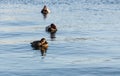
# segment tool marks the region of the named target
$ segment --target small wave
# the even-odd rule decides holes
[[[0,40],[0,44],[2,45],[11,44],[21,44],[30,43],[31,40],[19,40],[21,39],[17,40],[18,39],[14,40],[10,39],[12,40],[2,40],[4,39]]]
[[[70,38],[72,37],[68,38],[65,38],[64,41],[83,41],[92,40],[96,40],[93,38],[82,37]]]
[[[54,61],[54,63],[60,64],[64,63],[65,64],[73,65],[71,64],[75,65],[86,64],[96,64],[94,63],[98,64],[101,63],[99,64],[109,62],[111,62],[115,60],[111,58],[97,57],[84,57],[76,56],[78,57],[74,56],[75,57],[71,56],[73,57],[66,55],[68,56],[62,56],[56,57],[52,56],[46,59],[46,61],[49,60],[48,63],[50,60],[50,63],[53,59]]]
[[[43,27],[38,26],[40,25],[37,25],[33,26],[22,26],[24,27],[18,26],[9,26],[1,27],[0,30],[2,32],[10,32],[8,33],[13,32],[20,32],[24,31],[28,32],[32,31],[32,32],[45,28]],[[23,30],[20,30],[21,29]]]
[[[5,4],[9,4],[7,3],[12,4],[27,4],[25,5],[30,4],[38,5],[46,3],[47,4],[58,4],[56,3],[62,4],[66,4],[77,3],[75,2],[80,3],[96,4],[119,4],[120,2],[119,0],[75,0],[77,1],[71,0],[63,0],[57,1],[59,0],[55,1],[57,0],[52,1],[50,0],[44,0],[46,1],[42,0],[43,1],[35,0],[0,0],[0,3]]]

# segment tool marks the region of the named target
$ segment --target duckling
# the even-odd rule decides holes
[[[52,24],[46,27],[46,31],[50,33],[56,33],[57,29],[56,25],[52,23]]]
[[[37,50],[41,50],[41,55],[44,56],[47,51],[48,45],[48,43],[45,38],[40,39],[42,40],[33,41],[31,44],[31,45],[33,48],[33,49]]]
[[[45,38],[40,39],[42,40],[33,41],[31,44],[31,48],[32,47],[36,50],[43,48],[47,48],[46,49],[48,48],[48,43]]]
[[[41,11],[42,14],[46,15],[46,14],[50,13],[50,11],[45,4],[43,8]]]

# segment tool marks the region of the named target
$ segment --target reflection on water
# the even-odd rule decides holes
[[[47,18],[47,14],[43,14],[43,18],[46,19]]]
[[[77,75],[86,76],[115,76],[113,75],[119,76],[120,74],[119,68],[120,62],[120,47],[119,49],[120,41],[120,25],[119,27],[120,22],[119,20],[120,16],[119,14],[120,10],[119,1],[117,0],[103,0],[105,1],[97,0],[99,1],[93,0],[75,0],[77,1],[71,0],[59,0],[61,1],[55,0],[54,1],[48,0],[44,1],[36,0],[0,0],[0,76],[8,76],[6,75],[15,76],[37,76],[42,75],[61,76],[61,72],[64,76],[74,76],[72,75],[79,76]],[[30,45],[30,41],[31,42],[35,40],[39,40],[44,37],[48,40],[49,46],[48,50],[47,51],[47,56],[41,58],[41,54],[40,50],[33,50]],[[58,32],[53,34],[49,33],[49,34],[45,32],[45,27],[51,23],[53,23],[57,24]],[[44,19],[42,13],[41,15],[41,10],[43,7],[45,3],[51,10],[51,13],[46,17],[48,18]]]
[[[56,37],[56,33],[50,33],[50,37],[52,41],[54,41]]]

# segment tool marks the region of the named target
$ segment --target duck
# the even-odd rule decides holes
[[[55,24],[53,22],[52,24],[46,27],[46,31],[50,33],[56,33],[57,32],[57,28]]]
[[[42,8],[41,13],[44,15],[46,15],[51,12],[50,11],[47,7],[48,6],[44,5],[43,10]]]
[[[41,50],[41,54],[43,57],[46,53],[48,48],[48,43],[45,38],[41,38],[43,39],[31,42],[31,48],[32,46],[34,50]]]

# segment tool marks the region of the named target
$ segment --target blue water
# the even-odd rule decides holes
[[[0,76],[62,76],[116,76],[120,76],[120,20],[120,1],[118,0],[62,0],[26,0],[0,0]],[[39,50],[33,50],[30,45],[30,41],[31,42],[35,40],[39,40],[43,37],[44,37],[46,38],[49,44],[49,47],[47,51],[47,55],[43,58]],[[51,23],[55,23],[57,25],[58,31],[57,31],[55,40],[51,39],[49,34],[45,32],[45,27],[51,24]],[[46,19],[44,19],[42,14],[40,12],[44,5],[45,3],[51,11],[52,12],[48,15]]]

